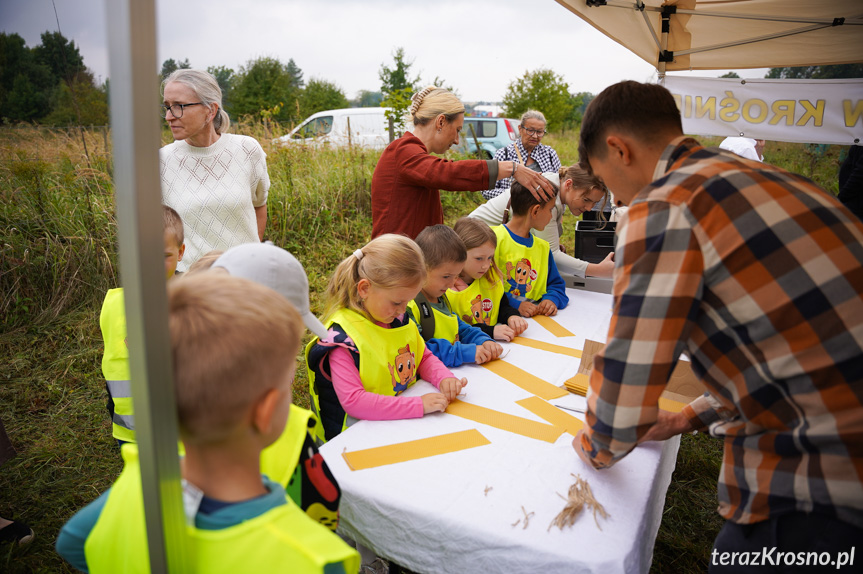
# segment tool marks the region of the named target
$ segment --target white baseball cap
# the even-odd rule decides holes
[[[289,252],[268,241],[261,243],[250,243],[237,246],[229,249],[217,259],[213,266],[224,268],[230,275],[247,279],[275,290],[282,295],[297,308],[307,328],[318,337],[323,338],[327,337],[327,328],[310,312],[309,295],[309,288],[307,276],[300,262]]]
[[[560,178],[558,172],[544,172],[540,174],[546,179],[550,181],[555,184],[559,189],[560,185]]]

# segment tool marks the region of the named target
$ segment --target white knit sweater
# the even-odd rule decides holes
[[[254,208],[266,205],[270,182],[266,165],[266,155],[258,142],[251,137],[231,134],[222,134],[217,142],[206,148],[195,147],[179,140],[160,149],[160,171],[163,203],[175,209],[183,220],[186,250],[183,258],[176,270],[184,272],[201,256],[214,249],[224,250],[237,245],[259,241]]]

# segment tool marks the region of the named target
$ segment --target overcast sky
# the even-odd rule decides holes
[[[564,77],[571,92],[598,92],[609,85],[625,79],[655,81],[655,69],[587,24],[553,0],[305,0],[157,0],[158,38],[158,64],[168,58],[187,59],[194,68],[223,65],[237,70],[251,59],[266,55],[286,62],[292,57],[307,79],[318,78],[335,83],[352,99],[361,90],[379,91],[378,71],[382,63],[391,65],[394,48],[402,46],[413,63],[412,72],[429,83],[437,76],[456,89],[465,102],[501,101],[508,84],[532,69],[547,68]],[[25,0],[0,0],[0,31],[20,34],[31,47],[39,44],[41,32],[57,30],[56,7],[61,32],[77,44],[88,67],[101,79],[108,77],[108,60],[105,0]],[[764,77],[765,69],[736,71],[743,77]],[[719,76],[728,70],[695,72],[699,76]]]

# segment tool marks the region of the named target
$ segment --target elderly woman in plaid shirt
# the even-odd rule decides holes
[[[520,139],[509,145],[500,149],[495,153],[494,160],[515,162],[539,173],[550,172],[558,172],[561,167],[561,161],[553,148],[540,143],[546,132],[547,123],[545,117],[541,112],[534,110],[528,110],[522,115],[519,127]],[[483,196],[487,199],[495,197],[511,187],[513,178],[509,177],[498,180],[493,188],[482,192]]]
[[[783,572],[848,556],[863,540],[863,224],[833,196],[800,175],[716,149],[706,149],[683,134],[679,112],[670,93],[662,86],[623,81],[602,91],[589,105],[582,124],[579,155],[629,208],[621,221],[615,255],[613,314],[606,347],[594,357],[585,428],[572,442],[577,453],[591,466],[604,469],[618,462],[642,441],[666,439],[684,432],[706,429],[724,440],[723,463],[719,478],[719,513],[727,519],[711,554],[710,572]],[[675,415],[658,409],[658,400],[681,353],[686,353],[708,391]],[[763,569],[777,563],[777,553],[783,554],[781,569]]]

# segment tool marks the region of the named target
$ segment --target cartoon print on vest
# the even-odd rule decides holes
[[[415,356],[411,351],[408,343],[404,348],[398,349],[398,353],[395,358],[395,365],[387,363],[391,374],[393,387],[396,396],[400,394],[407,389],[408,385],[412,383],[415,379],[414,374],[416,369]]]
[[[474,299],[471,300],[471,315],[462,315],[462,319],[469,324],[479,324],[490,325],[490,313],[493,303],[489,298],[482,299],[481,295],[477,295]]]
[[[510,288],[510,293],[515,297],[526,297],[527,293],[532,287],[532,280],[536,280],[537,274],[530,262],[527,258],[523,258],[514,265],[508,261],[506,265],[507,273],[507,278]]]

